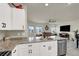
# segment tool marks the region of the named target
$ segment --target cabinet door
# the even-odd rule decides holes
[[[16,46],[14,50],[12,52],[12,56],[27,56],[28,55],[27,51],[28,53],[27,48],[27,44],[22,44],[17,46]]]
[[[40,55],[43,56],[56,56],[57,54],[57,41],[53,41],[49,42],[42,42],[40,46]]]
[[[0,5],[0,30],[10,30],[11,28],[11,10],[10,6],[6,3],[3,4],[2,2]]]
[[[12,12],[13,10],[12,14],[13,13],[12,15],[13,23],[13,30],[25,30],[25,11],[26,10],[22,9],[13,8]]]
[[[24,44],[18,45],[14,48],[12,52],[12,56],[39,56],[39,43],[32,43],[28,44]]]
[[[33,44],[28,44],[28,56],[39,56],[39,43],[31,43]]]

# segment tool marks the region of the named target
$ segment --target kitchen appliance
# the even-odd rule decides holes
[[[67,40],[65,39],[61,39],[63,40],[59,40],[57,41],[58,45],[58,54],[57,52],[58,56],[62,56],[66,55],[67,49]]]

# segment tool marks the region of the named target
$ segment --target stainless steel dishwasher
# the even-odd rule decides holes
[[[57,41],[58,47],[58,53],[57,51],[58,55],[59,56],[65,56],[67,51],[67,40],[65,39],[61,39],[63,40],[59,40]]]

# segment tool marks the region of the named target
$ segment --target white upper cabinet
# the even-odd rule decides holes
[[[25,29],[27,19],[26,21],[25,17],[25,9],[22,9],[14,8],[8,5],[8,3],[0,3],[0,30],[25,30],[26,28]]]
[[[0,30],[11,30],[11,10],[10,6],[6,3],[0,3]]]
[[[23,9],[12,8],[12,30],[25,30],[25,24],[26,22],[25,19],[26,21],[25,16],[25,10]]]

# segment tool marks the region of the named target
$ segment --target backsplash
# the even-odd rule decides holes
[[[4,34],[1,30],[0,33],[0,41],[4,36]]]
[[[6,51],[7,49],[12,50],[16,45],[21,44],[25,44],[27,41],[27,39],[18,38],[14,39],[7,39],[4,41],[2,40],[4,36],[5,37],[16,36],[27,36],[25,31],[16,30],[15,32],[15,30],[11,31],[6,31],[8,30],[4,31],[0,31],[0,51],[5,49]]]
[[[25,31],[19,31],[21,30],[17,31],[19,30],[9,31],[5,30],[7,31],[0,31],[0,41],[3,37],[16,36],[26,36],[26,35]]]

